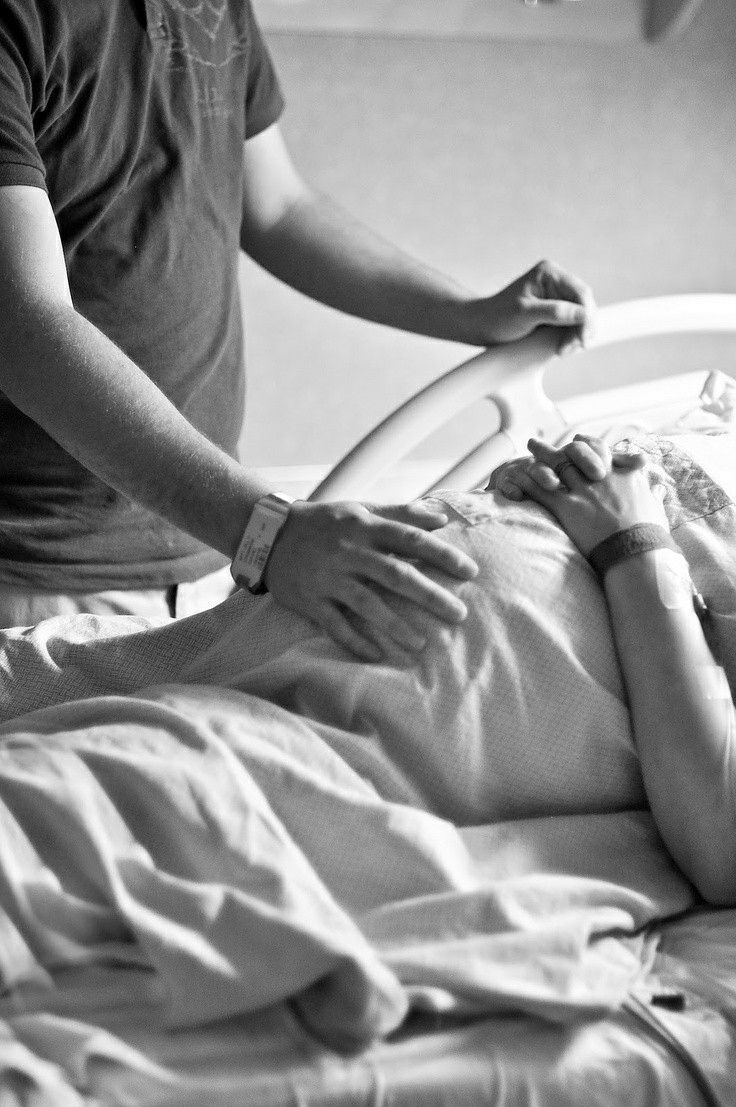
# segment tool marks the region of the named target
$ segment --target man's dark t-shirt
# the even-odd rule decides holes
[[[117,343],[158,385],[193,425],[233,456],[241,429],[244,394],[238,260],[242,197],[242,143],[277,120],[283,104],[274,70],[247,0],[0,0],[0,185],[23,184],[46,188],[59,226],[75,308]],[[56,592],[161,586],[198,577],[224,563],[222,557],[96,479],[0,393],[0,580]]]

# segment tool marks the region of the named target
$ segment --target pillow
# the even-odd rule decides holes
[[[706,432],[693,432],[667,436],[670,444],[681,452],[687,454],[704,472],[709,479],[725,493],[726,498],[732,503],[736,502],[736,427],[733,431],[716,433]]]

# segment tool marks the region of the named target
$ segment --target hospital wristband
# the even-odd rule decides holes
[[[681,555],[681,551],[665,527],[647,523],[641,523],[613,534],[596,545],[586,557],[602,583],[607,571],[621,561],[657,549],[669,549]]]
[[[238,587],[246,588],[254,595],[266,593],[265,572],[272,548],[286,520],[293,498],[282,493],[271,493],[262,497],[256,502],[240,542],[231,566],[231,574]]]
[[[602,585],[606,572],[620,562],[636,555],[658,549],[668,549],[683,557],[682,552],[666,528],[652,524],[636,524],[630,528],[617,532],[597,545],[588,555],[588,560],[594,569]],[[700,623],[703,634],[717,664],[720,664],[720,650],[715,637],[711,613],[706,600],[690,579],[690,585],[693,609]]]

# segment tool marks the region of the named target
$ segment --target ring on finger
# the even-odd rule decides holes
[[[553,471],[558,478],[558,479],[562,480],[564,472],[571,467],[576,469],[576,464],[568,458],[565,458],[552,467]]]

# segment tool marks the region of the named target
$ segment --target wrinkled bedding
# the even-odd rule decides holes
[[[162,1027],[192,1028],[285,1002],[308,1035],[338,1051],[358,1050],[398,1028],[411,1008],[463,1014],[522,1012],[565,1024],[618,1009],[652,967],[657,922],[693,907],[693,891],[668,858],[647,812],[615,654],[601,594],[589,568],[543,511],[474,493],[443,497],[451,515],[446,535],[480,560],[480,577],[459,587],[471,612],[463,627],[437,630],[418,665],[403,670],[357,663],[270,599],[236,596],[212,612],[157,629],[131,618],[55,620],[0,635],[0,912],[5,1038],[0,1038],[0,1062],[38,1082],[73,1039],[77,1058],[95,1037],[60,1011],[50,1020],[36,997],[54,994],[54,979],[81,966],[127,966],[151,980]],[[668,452],[663,459],[673,475],[667,503],[697,583],[706,584],[724,642],[735,623],[734,509],[726,494],[690,464],[682,481],[682,457]],[[495,826],[482,862],[458,828]]]
[[[534,821],[507,829],[488,868],[476,863],[457,829],[428,813],[383,801],[298,720],[242,693],[199,688],[80,701],[28,715],[4,737],[0,774],[2,834],[3,977],[16,997],[11,1012],[71,968],[109,964],[152,972],[159,993],[158,1018],[168,1028],[190,1028],[285,1001],[310,1036],[341,1052],[363,1047],[401,1025],[409,1006],[460,1014],[522,1010],[559,1022],[595,1017],[618,1008],[649,967],[655,944],[640,928],[692,905],[690,889],[671,865],[645,812],[579,817],[557,829],[557,839]],[[99,1046],[91,1030],[41,1013],[5,1016],[9,1032],[45,1057],[60,1055],[59,1041],[74,1040],[76,1054]]]

